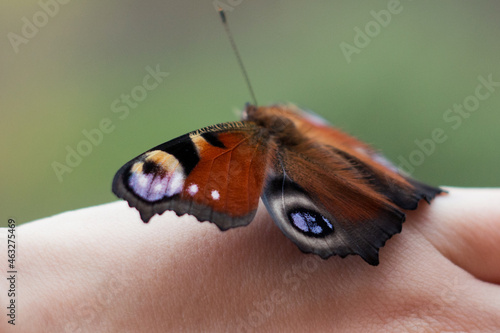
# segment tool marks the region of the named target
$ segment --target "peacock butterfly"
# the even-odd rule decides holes
[[[325,259],[333,255],[344,257],[350,254],[358,254],[370,265],[379,265],[378,252],[388,239],[401,230],[405,217],[403,210],[414,210],[422,198],[428,202],[443,190],[419,182],[399,173],[396,167],[366,144],[330,126],[318,116],[303,111],[292,105],[276,105],[265,107],[247,105],[243,113],[242,121],[224,123],[199,129],[157,146],[126,163],[115,175],[112,187],[114,193],[140,212],[141,219],[146,223],[155,215],[172,209],[177,215],[191,214],[201,221],[210,221],[223,230],[249,224],[255,216],[260,197],[272,218],[285,235],[295,243],[303,252],[314,253]]]
[[[443,190],[419,182],[399,173],[397,168],[369,146],[335,128],[330,127],[326,121],[314,114],[305,112],[292,105],[275,105],[267,107],[258,107],[248,76],[229,29],[224,11],[219,7],[219,14],[240,66],[255,105],[247,105],[239,122],[230,122],[206,127],[189,133],[155,147],[126,163],[114,176],[112,191],[138,210],[145,224],[155,215],[172,209],[177,215],[191,214],[201,221],[209,221],[216,224],[221,230],[248,225],[255,216],[260,196],[272,218],[285,235],[304,252],[317,254],[325,259],[333,255],[344,257],[350,254],[358,254],[370,265],[379,265],[378,252],[388,239],[401,230],[405,217],[403,209],[414,210],[422,198],[429,202]]]

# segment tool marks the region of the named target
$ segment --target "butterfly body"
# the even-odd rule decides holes
[[[349,254],[357,254],[372,265],[378,264],[378,251],[393,234],[400,232],[405,215],[401,209],[416,209],[420,199],[430,200],[442,190],[415,181],[400,174],[394,166],[366,144],[328,125],[324,120],[289,105],[258,107],[247,105],[242,121],[210,126],[187,134],[158,146],[131,160],[118,171],[113,181],[113,192],[139,210],[142,220],[146,223],[153,216],[173,209],[178,215],[191,214],[201,221],[213,221],[221,230],[246,225],[254,219],[260,196],[275,223],[302,251],[316,253],[325,259],[334,254],[343,257]]]

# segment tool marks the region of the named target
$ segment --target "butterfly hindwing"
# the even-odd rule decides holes
[[[401,231],[401,225],[406,215],[386,198],[374,192],[361,180],[355,183],[347,176],[352,177],[341,163],[330,165],[324,168],[302,159],[290,159],[292,153],[288,153],[287,157],[283,157],[282,172],[277,167],[275,174],[267,180],[262,198],[274,221],[280,228],[302,251],[315,253],[324,258],[334,255],[344,257],[349,254],[358,254],[366,261],[373,265],[378,265],[378,251],[392,235]],[[299,168],[306,168],[311,171],[305,178],[297,172]],[[296,164],[292,167],[292,161]]]
[[[258,127],[250,122],[231,122],[207,127],[182,136],[158,146],[137,157],[126,164],[118,171],[113,181],[113,192],[118,196],[128,201],[129,205],[138,209],[143,221],[147,222],[154,214],[161,214],[167,210],[174,210],[178,215],[191,214],[201,221],[208,220],[218,225],[222,230],[248,224],[255,214],[264,180],[268,158],[268,146]]]

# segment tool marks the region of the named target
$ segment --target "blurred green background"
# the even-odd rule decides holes
[[[110,189],[113,175],[123,163],[153,146],[200,127],[237,119],[234,111],[243,107],[250,97],[212,1],[122,1],[89,2],[71,1],[44,9],[53,12],[53,18],[43,13],[41,4],[55,1],[3,0],[0,5],[1,42],[0,103],[1,178],[0,197],[0,226],[6,226],[7,218],[14,217],[21,223],[74,209],[116,200]],[[223,0],[231,27],[250,76],[259,103],[293,102],[304,108],[313,110],[337,126],[379,148],[391,159],[408,158],[417,148],[415,141],[430,138],[433,129],[442,128],[447,137],[413,172],[414,177],[435,185],[475,186],[500,186],[500,88],[479,104],[479,108],[454,129],[442,118],[447,110],[474,93],[480,75],[500,81],[500,26],[498,1],[417,1],[401,0],[400,13],[392,15],[391,22],[377,32],[373,25],[371,42],[347,61],[340,47],[342,42],[354,45],[355,28],[364,29],[374,18],[369,12],[387,9],[389,1],[275,1]],[[147,67],[158,66],[170,75],[123,119],[111,110],[113,102],[142,83]],[[59,180],[53,168],[54,161],[66,164],[67,147],[75,149],[85,138],[81,131],[95,129],[104,118],[109,118],[114,127],[70,173],[64,173]],[[30,38],[23,39],[23,28],[27,21],[41,25],[36,33],[25,27],[24,31]]]

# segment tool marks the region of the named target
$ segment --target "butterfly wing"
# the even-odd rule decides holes
[[[357,254],[373,266],[378,264],[378,252],[388,239],[400,231],[406,216],[401,209],[415,209],[420,199],[430,200],[442,190],[406,178],[400,175],[394,167],[373,152],[371,148],[352,137],[334,129],[310,120],[294,111],[292,115],[285,113],[286,119],[294,121],[293,130],[287,129],[288,135],[296,137],[292,145],[288,144],[289,140],[280,146],[264,188],[262,199],[273,219],[280,228],[302,251],[315,253],[324,258],[334,255],[344,257],[349,254]],[[279,118],[283,116],[282,110],[268,110],[264,111]]]
[[[217,224],[220,229],[225,230],[229,228],[248,224],[254,217],[264,181],[269,152],[268,145],[258,126],[250,122],[232,122],[207,127],[182,136],[151,149],[125,164],[114,177],[112,189],[117,196],[128,201],[129,205],[139,210],[142,220],[147,223],[155,214],[161,214],[167,210],[174,210],[178,215],[191,214],[201,221],[207,220]]]
[[[341,156],[349,163],[350,167],[354,169],[370,182],[377,192],[381,193],[387,197],[400,208],[412,210],[416,209],[420,200],[425,199],[428,203],[438,194],[444,192],[440,189],[430,186],[415,180],[401,173],[398,168],[381,154],[365,143],[333,127],[325,120],[315,114],[306,112],[293,105],[278,105],[268,108],[268,112],[292,120],[299,133],[311,140],[320,144],[326,149]]]

